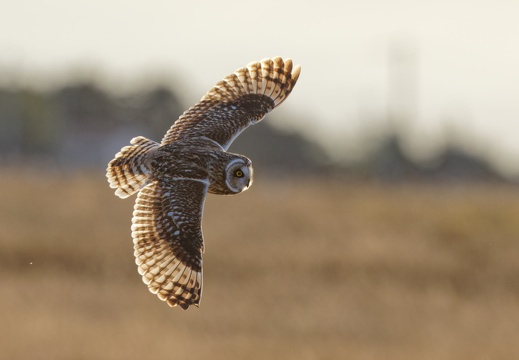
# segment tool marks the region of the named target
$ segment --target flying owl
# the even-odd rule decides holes
[[[133,138],[130,146],[123,147],[109,163],[106,174],[110,186],[121,199],[137,193],[131,227],[137,268],[149,290],[172,307],[179,306],[185,309],[192,305],[199,306],[202,290],[202,254],[205,250],[201,226],[204,202],[207,192],[220,195],[232,195],[247,190],[252,183],[253,170],[251,160],[242,155],[226,152],[234,139],[246,128],[261,121],[266,114],[281,104],[291,92],[300,74],[300,66],[293,66],[292,60],[278,57],[251,63],[229,75],[219,82],[195,105],[182,114],[167,132],[160,144],[141,136]]]

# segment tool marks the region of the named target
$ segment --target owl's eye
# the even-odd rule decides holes
[[[235,176],[239,178],[243,177],[244,175],[243,171],[242,171],[238,169],[238,170],[235,171]]]

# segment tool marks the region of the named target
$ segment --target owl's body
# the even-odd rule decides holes
[[[228,76],[218,83],[194,106],[188,110],[172,125],[160,144],[140,136],[132,139],[131,146],[124,147],[108,165],[107,176],[110,185],[118,197],[125,198],[138,192],[132,219],[132,234],[138,270],[150,290],[171,306],[180,306],[185,309],[192,305],[199,305],[202,286],[202,256],[204,245],[201,227],[204,200],[207,192],[222,195],[237,194],[247,189],[252,183],[252,163],[246,156],[226,152],[232,141],[247,127],[258,122],[288,96],[296,82],[301,68],[293,67],[290,59],[273,58],[250,64]]]

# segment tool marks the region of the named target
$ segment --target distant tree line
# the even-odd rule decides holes
[[[22,165],[27,162],[44,161],[63,167],[74,167],[96,166],[108,160],[108,152],[113,152],[114,142],[121,145],[128,141],[119,138],[141,134],[160,139],[168,124],[181,113],[182,107],[178,100],[169,89],[159,88],[130,95],[117,97],[102,90],[91,84],[80,84],[61,88],[55,91],[43,92],[25,89],[17,90],[0,89],[0,120],[2,131],[0,135],[0,156],[3,161],[17,162]]]
[[[36,164],[67,169],[93,168],[104,169],[107,163],[122,146],[128,145],[131,138],[140,135],[159,141],[165,132],[187,107],[183,104],[171,89],[162,87],[139,91],[129,95],[114,95],[90,83],[84,83],[66,86],[52,91],[40,91],[28,89],[0,89],[0,164],[12,166],[31,166]],[[332,162],[321,147],[296,132],[286,133],[273,127],[269,124],[279,120],[274,113],[269,116],[270,120],[256,125],[253,131],[245,131],[231,147],[230,151],[242,153],[252,158],[255,166],[270,171],[263,171],[265,175],[274,171],[278,174],[299,174],[345,178],[366,178],[387,181],[432,180],[487,180],[498,181],[503,179],[485,161],[454,148],[447,149],[433,167],[417,164],[410,160],[401,149],[398,136],[392,135],[382,140],[377,149],[362,160],[354,164]]]

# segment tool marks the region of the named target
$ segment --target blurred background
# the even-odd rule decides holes
[[[2,280],[0,346],[5,358],[101,359],[168,358],[329,359],[510,359],[518,357],[519,309],[519,141],[519,3],[515,1],[316,1],[248,3],[230,0],[196,1],[5,1],[0,17],[0,274]],[[104,177],[106,165],[120,148],[140,134],[159,141],[175,119],[224,76],[252,61],[280,55],[302,65],[301,78],[288,100],[261,123],[242,134],[229,149],[253,159],[255,180],[253,188],[237,197],[207,196],[203,225],[206,244],[203,300],[200,309],[171,309],[147,291],[135,268],[130,230],[133,198],[123,201],[114,196]]]

